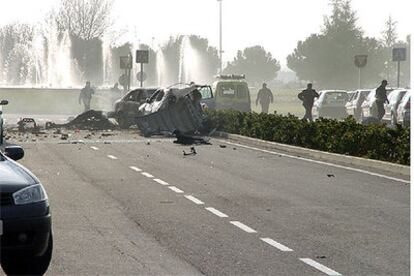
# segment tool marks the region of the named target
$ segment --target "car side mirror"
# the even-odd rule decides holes
[[[9,101],[8,103],[8,100],[2,100],[0,103],[0,105],[8,105]]]
[[[22,147],[18,146],[7,146],[4,151],[4,155],[11,159],[15,161],[22,159],[24,156],[24,151]]]

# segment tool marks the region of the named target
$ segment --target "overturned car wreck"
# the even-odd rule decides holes
[[[189,85],[183,88],[181,87],[171,87],[167,89],[159,89],[143,104],[139,107],[139,114],[136,118],[137,125],[144,136],[150,136],[156,134],[163,134],[168,133],[173,134],[178,132],[182,134],[204,134],[207,130],[205,126],[206,119],[201,102],[203,95],[212,95],[210,86]]]

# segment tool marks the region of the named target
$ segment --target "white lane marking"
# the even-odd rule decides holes
[[[281,244],[270,238],[261,238],[261,240],[278,249],[281,251],[285,252],[289,252],[294,251],[288,247],[287,247],[282,244]]]
[[[99,149],[98,147],[92,146],[90,148],[96,151],[100,150]]]
[[[168,188],[173,191],[177,193],[183,193],[185,192],[181,190],[174,186],[169,186]]]
[[[341,274],[319,263],[311,259],[307,258],[300,258],[301,261],[309,265],[326,274],[332,276],[341,276]]]
[[[222,218],[226,218],[229,216],[216,209],[212,207],[206,207],[208,208],[204,208],[209,211],[215,215]]]
[[[198,205],[203,205],[204,203],[204,202],[195,197],[191,195],[186,195],[185,197],[189,200]]]
[[[111,155],[107,155],[107,157],[113,160],[117,160],[118,158],[115,156]]]
[[[257,233],[257,231],[242,223],[238,221],[230,221],[230,223],[239,228],[248,233]]]
[[[146,177],[151,178],[155,177],[154,176],[146,172],[142,172],[140,173]]]
[[[139,168],[134,166],[130,166],[129,168],[134,171],[139,172],[141,172],[143,170]]]
[[[153,179],[154,181],[162,185],[167,186],[170,184],[160,179]]]
[[[377,173],[372,172],[365,170],[345,166],[327,162],[315,160],[307,158],[295,156],[277,152],[262,149],[248,146],[230,142],[226,141],[224,141],[225,143],[236,146],[262,152],[281,156],[299,160],[315,163],[323,165],[327,165],[333,167],[339,168],[347,170],[354,171],[366,174],[383,178],[391,180],[408,184],[410,184],[410,181],[398,178],[388,176]]]

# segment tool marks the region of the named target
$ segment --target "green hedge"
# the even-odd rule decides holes
[[[223,111],[207,110],[208,124],[211,129],[216,128],[220,131],[271,141],[318,150],[373,159],[408,165],[410,164],[410,129],[399,125],[395,128],[390,128],[382,124],[362,125],[358,123],[351,117],[341,121],[326,119],[319,119],[314,122],[307,122],[292,115],[285,116],[273,114],[244,113],[236,111]]]

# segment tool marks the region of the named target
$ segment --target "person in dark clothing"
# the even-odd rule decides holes
[[[258,95],[256,101],[256,106],[257,106],[259,102],[262,108],[262,113],[266,113],[267,114],[269,110],[269,106],[271,102],[272,104],[274,99],[273,96],[273,95],[270,89],[267,88],[267,84],[265,83],[263,83],[262,89],[259,90]]]
[[[302,119],[307,119],[312,122],[313,120],[312,113],[312,109],[314,102],[314,98],[319,98],[319,94],[313,89],[312,90],[312,85],[313,84],[309,83],[306,90],[304,90],[298,94],[298,97],[302,102],[305,109],[305,115]]]
[[[81,104],[83,102],[85,108],[85,112],[90,110],[90,105],[92,97],[92,96],[95,92],[91,87],[90,83],[91,82],[87,81],[85,86],[81,91],[79,97],[79,104]]]
[[[385,113],[384,104],[389,102],[387,95],[386,87],[388,84],[386,80],[383,80],[381,84],[376,90],[376,102],[378,113],[378,120],[381,121]]]

